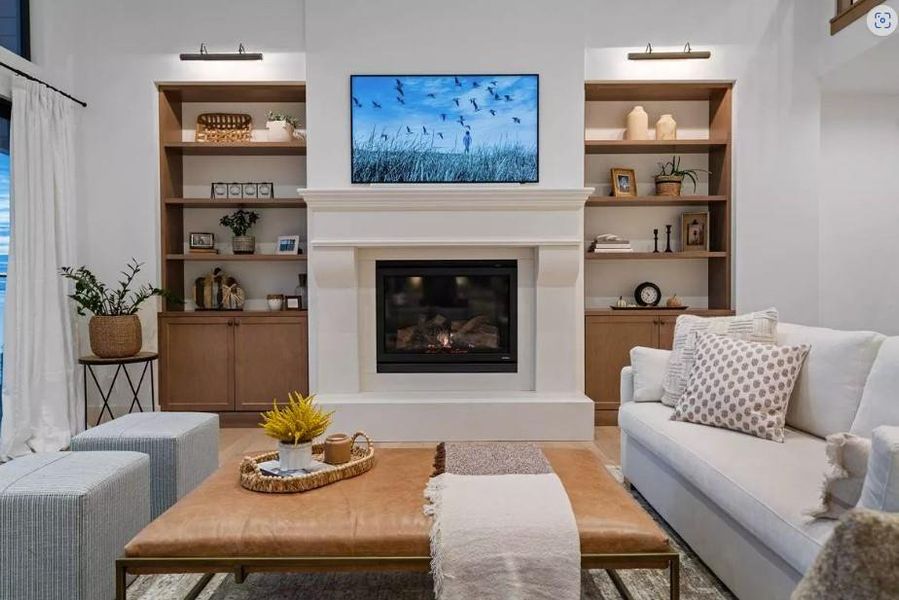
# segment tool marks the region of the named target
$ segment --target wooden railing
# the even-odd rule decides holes
[[[884,2],[886,0],[836,0],[836,16],[830,20],[831,35],[834,35],[858,19],[864,17],[870,9]]]

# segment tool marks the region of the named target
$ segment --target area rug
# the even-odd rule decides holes
[[[314,598],[319,600],[429,600],[433,598],[433,580],[429,573],[367,573],[351,572],[297,574],[257,573],[249,574],[243,584],[236,584],[230,574],[217,574],[199,596],[197,600],[297,600]],[[637,492],[633,490],[634,497],[660,525],[671,538],[675,547],[681,554],[681,597],[685,600],[731,600],[735,598]],[[199,579],[199,575],[153,575],[138,577],[128,589],[128,600],[166,600],[182,598]],[[668,579],[666,570],[624,570],[619,573],[636,600],[656,600],[668,596]],[[620,596],[604,570],[581,571],[581,600],[619,600]],[[610,472],[621,482],[620,469],[609,467]]]

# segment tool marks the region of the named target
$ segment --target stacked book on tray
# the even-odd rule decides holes
[[[617,236],[608,235],[597,236],[597,237],[591,245],[591,252],[596,253],[610,253],[633,252],[633,249],[629,240],[622,239]]]

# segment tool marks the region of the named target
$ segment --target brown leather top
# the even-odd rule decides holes
[[[429,556],[430,518],[423,514],[423,492],[432,469],[433,448],[378,449],[376,464],[369,473],[301,494],[263,494],[242,489],[238,480],[238,460],[224,465],[206,481],[147,526],[125,547],[127,557],[239,557],[361,556],[384,557]],[[667,538],[653,520],[613,478],[589,449],[544,448],[545,453],[568,492],[580,534],[582,554],[668,552]]]

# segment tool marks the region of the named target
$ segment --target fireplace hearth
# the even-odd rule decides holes
[[[408,372],[517,372],[517,262],[513,260],[435,260],[429,261],[376,261],[377,372],[385,373]]]

